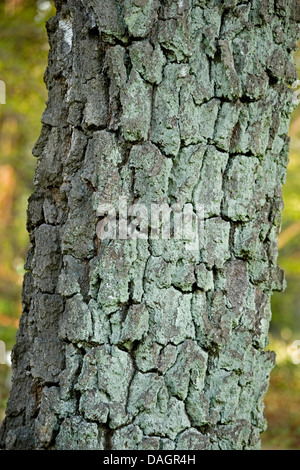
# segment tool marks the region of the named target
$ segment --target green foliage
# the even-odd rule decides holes
[[[283,195],[285,204],[285,208],[283,212],[282,227],[281,233],[279,239],[279,246],[280,248],[278,262],[280,266],[285,272],[287,283],[287,288],[284,294],[280,293],[273,294],[272,304],[273,320],[271,324],[271,332],[278,336],[283,328],[289,327],[292,332],[292,339],[300,339],[300,299],[299,295],[300,273],[300,189],[299,185],[300,177],[300,106],[298,105],[292,116],[290,130],[291,144],[288,170],[286,182],[283,188]],[[300,69],[300,49],[295,53],[295,60],[299,71]]]
[[[271,375],[270,387],[265,399],[265,412],[268,423],[268,428],[266,432],[262,434],[262,446],[263,450],[300,450],[300,366],[289,363],[284,365],[277,365]]]
[[[26,220],[27,200],[33,189],[33,176],[36,162],[30,151],[39,135],[41,126],[40,117],[44,109],[47,95],[43,79],[48,49],[45,21],[55,11],[50,2],[31,0],[22,1],[2,0],[0,4],[0,79],[6,83],[6,105],[0,105],[0,140],[1,144],[0,165],[0,216],[1,220],[0,233],[1,250],[0,255],[0,327],[0,338],[2,339],[5,330],[5,338],[11,348],[14,341],[16,327],[6,328],[9,322],[7,318],[14,318],[13,324],[16,325],[21,309],[20,301],[24,259],[28,244],[28,235],[26,231]]]
[[[0,0],[0,79],[6,83],[6,105],[0,104],[0,215],[0,340],[5,342],[7,351],[11,350],[15,342],[16,332],[21,309],[21,294],[24,260],[28,244],[28,235],[26,229],[26,220],[27,200],[33,189],[33,176],[36,162],[30,151],[39,135],[41,127],[40,118],[45,106],[47,94],[43,79],[48,50],[47,34],[45,28],[45,20],[54,13],[54,6],[50,2],[39,0]],[[0,364],[0,422],[3,417],[3,412],[7,398],[10,384],[10,367]]]

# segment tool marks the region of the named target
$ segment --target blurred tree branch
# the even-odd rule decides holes
[[[280,249],[284,247],[289,241],[300,233],[300,221],[297,221],[288,227],[279,235],[278,240],[278,248]]]

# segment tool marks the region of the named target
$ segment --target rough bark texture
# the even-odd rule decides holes
[[[281,187],[285,179],[289,143],[287,135],[292,104],[292,84],[297,77],[292,57],[298,35],[299,8],[295,0],[117,0],[56,0],[57,14],[47,24],[51,49],[45,77],[50,97],[42,120],[43,130],[34,150],[38,163],[35,179],[37,189],[30,199],[28,221],[31,244],[26,263],[23,296],[24,309],[13,354],[13,385],[1,434],[2,449],[255,449],[260,447],[260,434],[265,428],[263,401],[275,355],[266,351],[272,290],[281,290],[284,276],[277,266],[277,242],[282,206]],[[205,208],[204,246],[196,252],[187,251],[182,240],[130,240],[96,241],[97,205],[101,200],[117,202],[121,194],[130,202],[202,203]]]

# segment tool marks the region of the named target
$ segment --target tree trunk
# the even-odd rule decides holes
[[[277,243],[282,207],[281,187],[285,180],[289,142],[287,135],[290,115],[294,105],[292,84],[297,78],[292,56],[298,36],[299,9],[296,0],[225,0],[56,0],[57,14],[47,23],[50,45],[49,64],[45,76],[49,96],[40,137],[33,151],[38,160],[35,178],[36,190],[29,200],[28,223],[31,245],[27,256],[23,295],[23,312],[13,354],[13,384],[1,433],[1,447],[7,449],[259,449],[261,432],[266,428],[263,403],[275,354],[267,351],[271,293],[283,289],[283,273],[277,266]],[[144,204],[187,205],[195,211],[202,206],[205,220],[197,249],[189,249],[187,239],[144,236],[110,238],[98,237],[106,221],[99,212],[99,204],[109,203],[116,208],[120,198],[128,204]],[[126,221],[118,214],[117,226]]]

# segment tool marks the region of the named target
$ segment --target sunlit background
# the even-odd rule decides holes
[[[43,76],[46,65],[48,49],[45,22],[54,12],[53,2],[42,0],[0,0],[0,78],[6,85],[6,104],[0,104],[0,286],[0,339],[6,343],[6,364],[0,366],[0,422],[3,418],[10,385],[11,374],[9,353],[13,347],[21,309],[21,294],[24,260],[28,244],[28,236],[26,230],[26,218],[27,200],[33,189],[33,176],[36,162],[30,151],[39,135],[41,127],[40,118],[45,106],[46,92],[43,82]],[[277,365],[273,371],[269,390],[265,400],[268,429],[263,435],[263,449],[300,449],[300,186],[300,105],[292,116],[290,131],[291,141],[290,160],[287,181],[284,187],[284,199],[286,207],[284,211],[282,229],[279,240],[280,255],[279,264],[285,271],[288,286],[284,294],[274,294],[272,302],[273,316],[270,337],[270,346],[277,354]],[[300,71],[300,51],[294,56]]]

